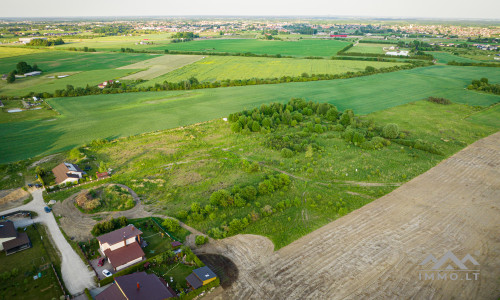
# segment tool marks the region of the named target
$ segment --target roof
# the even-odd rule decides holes
[[[173,241],[172,243],[171,241],[171,246],[175,248],[176,247],[182,246],[182,243],[178,241]]]
[[[7,251],[14,248],[30,243],[30,240],[27,234],[28,233],[23,232],[21,233],[19,233],[18,237],[14,239],[3,243],[4,250]]]
[[[195,289],[197,289],[203,285],[202,281],[193,273],[192,273],[186,277],[186,279],[187,283]]]
[[[108,258],[111,264],[115,269],[122,265],[129,263],[129,262],[141,257],[144,257],[145,255],[139,244],[136,241],[130,244],[112,251],[109,248],[103,252]]]
[[[120,290],[117,284],[113,284],[107,288],[102,292],[98,294],[95,298],[97,300],[125,300],[127,299]]]
[[[13,222],[9,220],[10,221],[0,222],[0,238],[3,238],[16,237],[18,233],[14,226],[14,224]]]
[[[97,239],[101,244],[108,243],[110,246],[129,238],[142,234],[142,233],[143,232],[136,228],[133,224],[129,224],[129,225],[124,227],[108,233],[97,237]]]
[[[148,274],[145,272],[138,272],[132,274],[116,277],[115,282],[119,287],[127,299],[132,300],[159,300],[176,297],[175,292],[167,287],[166,283],[154,274]],[[140,289],[136,288],[139,283]]]
[[[100,173],[96,173],[96,174],[98,178],[102,178],[109,177],[109,174],[107,172],[104,172]]]
[[[213,278],[217,277],[215,273],[206,266],[193,270],[193,272],[199,279],[203,281]]]
[[[78,172],[83,173],[83,171],[76,165],[69,163],[62,163],[52,169],[53,174],[54,172],[55,178],[55,182],[58,184],[62,183],[62,182],[71,177],[74,178],[80,178],[79,176],[72,174],[68,174],[68,172]]]

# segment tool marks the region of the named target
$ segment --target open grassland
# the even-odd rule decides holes
[[[0,46],[0,59],[11,57],[20,56],[30,54],[38,54],[44,52],[44,50],[26,48],[12,47],[4,46]]]
[[[266,54],[275,55],[277,54],[295,56],[332,56],[350,43],[334,40],[310,40],[288,41],[269,41],[250,39],[214,39],[212,40],[199,40],[182,43],[175,43],[160,47],[156,47],[153,49],[164,49],[181,51],[214,52],[243,53]]]
[[[143,71],[121,78],[127,80],[135,80],[140,79],[149,80],[165,74],[177,69],[193,63],[201,59],[203,56],[193,55],[162,55],[160,56],[133,64],[121,67],[118,69],[143,69],[147,68],[148,69]]]
[[[384,44],[364,43],[359,43],[355,45],[357,46],[352,47],[345,52],[347,53],[351,52],[360,53],[368,53],[383,54],[385,53],[384,48],[388,48],[392,46],[396,46],[397,45],[388,44]]]
[[[367,66],[372,66],[376,68],[389,67],[402,64],[383,62],[372,62],[341,60],[296,59],[280,58],[243,57],[231,56],[213,56],[211,57],[206,57],[192,64],[183,67],[147,82],[141,84],[141,86],[150,86],[156,83],[163,83],[165,80],[171,82],[177,82],[194,77],[201,81],[213,81],[230,79],[234,80],[256,78],[275,78],[285,76],[299,76],[304,73],[311,74],[337,74],[351,72],[364,71]],[[132,77],[141,73],[137,73],[127,77]]]
[[[477,124],[493,126],[500,129],[500,104],[496,104],[485,110],[475,114],[473,114],[469,117],[468,118],[469,121]]]
[[[48,105],[44,104],[40,105],[41,109],[36,109],[25,110],[21,112],[11,113],[6,112],[11,109],[23,109],[23,105],[21,100],[9,100],[7,101],[3,100],[4,106],[0,110],[0,123],[6,123],[13,122],[24,121],[49,118],[57,115],[57,112],[49,109]]]
[[[474,60],[472,59],[459,56],[446,52],[442,52],[432,51],[428,53],[434,56],[438,63],[447,63],[451,61],[454,61],[462,63],[463,62],[479,62],[478,60]]]
[[[29,54],[20,56],[8,57],[0,59],[0,73],[7,73],[15,69],[18,62],[23,61],[31,65],[36,64],[44,73],[61,72],[68,72],[110,69],[116,68],[152,58],[151,54],[135,53],[89,53],[81,52],[59,51],[48,51],[46,52]]]
[[[66,89],[67,85],[71,85],[75,87],[80,87],[85,88],[87,84],[91,86],[96,85],[107,80],[115,80],[139,70],[125,69],[104,69],[100,70],[91,70],[77,73],[64,78],[47,78],[55,75],[53,74],[43,74],[40,76],[35,77],[18,79],[14,83],[4,85],[0,87],[0,95],[11,96],[24,96],[31,92],[41,93],[46,92],[52,93],[56,90]],[[70,73],[59,72],[57,74],[61,75]]]
[[[447,98],[457,103],[488,106],[499,101],[500,96],[479,93],[464,89],[472,80],[486,76],[493,82],[500,82],[500,70],[495,68],[434,66],[343,80],[324,81],[224,88],[187,91],[136,93],[89,96],[70,98],[59,98],[47,100],[59,114],[53,121],[43,120],[32,120],[0,124],[0,163],[9,162],[39,155],[44,155],[72,148],[99,138],[113,138],[133,135],[156,130],[182,126],[226,116],[230,113],[246,108],[250,109],[274,101],[284,102],[293,97],[300,97],[320,102],[330,102],[342,110],[351,108],[361,115],[422,99],[430,96]]]
[[[397,123],[407,139],[422,139],[433,144],[442,151],[441,155],[401,145],[395,142],[378,150],[366,150],[348,143],[341,138],[341,132],[329,130],[322,133],[309,134],[305,140],[316,145],[311,151],[297,152],[291,157],[283,158],[279,151],[266,146],[272,134],[260,133],[241,134],[232,132],[229,123],[219,120],[172,130],[123,139],[99,146],[91,146],[83,150],[87,156],[95,156],[97,160],[114,169],[113,181],[127,185],[141,196],[144,203],[157,213],[178,217],[189,225],[204,232],[216,228],[233,227],[233,220],[247,218],[250,223],[242,232],[263,235],[270,238],[277,249],[318,228],[388,193],[401,184],[419,175],[467,145],[498,130],[493,126],[477,124],[465,118],[478,109],[462,104],[441,105],[425,101],[417,101],[366,115],[362,119],[372,119],[377,128],[389,123]],[[236,185],[242,188],[253,185],[258,191],[256,198],[237,204],[224,206],[211,204],[210,195],[221,188],[234,193]],[[291,181],[287,188],[264,193],[258,185],[268,176],[279,174],[286,171]],[[307,133],[305,125],[316,117],[305,117],[304,122],[294,127],[281,126],[275,130],[277,135]],[[324,119],[318,123],[329,126],[329,122]],[[228,235],[239,233],[230,229]]]

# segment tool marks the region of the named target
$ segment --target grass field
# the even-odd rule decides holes
[[[121,67],[118,69],[143,69],[147,68],[148,69],[143,71],[121,78],[127,80],[135,80],[140,79],[149,80],[165,74],[182,67],[193,63],[201,59],[203,56],[193,55],[163,55],[143,61],[133,64]]]
[[[384,44],[364,43],[358,43],[356,46],[352,47],[345,52],[347,53],[351,52],[360,53],[370,53],[381,54],[385,54],[386,51],[383,50],[384,47],[388,47],[395,46],[395,45],[388,44]]]
[[[32,120],[49,118],[57,115],[57,112],[47,109],[49,107],[45,104],[41,105],[42,109],[34,110],[28,110],[20,112],[12,113],[8,113],[7,110],[12,109],[19,108],[23,108],[21,100],[17,100],[7,101],[3,100],[4,106],[0,111],[0,123],[7,123],[12,122]]]
[[[6,58],[8,57],[12,57],[30,54],[39,54],[45,51],[43,50],[34,49],[26,48],[20,48],[16,47],[0,46],[0,59]]]
[[[437,62],[442,63],[447,63],[451,61],[462,62],[479,62],[479,61],[468,58],[463,57],[451,54],[452,53],[442,52],[432,51],[427,53],[432,54],[436,60],[437,58]]]
[[[477,124],[484,125],[495,126],[495,127],[500,129],[500,105],[496,104],[486,110],[473,114],[469,117],[468,118],[469,121]]]
[[[10,272],[14,269],[18,270],[16,275],[12,276],[8,279],[0,279],[1,284],[0,291],[0,299],[58,299],[63,294],[59,286],[55,275],[50,265],[46,269],[42,270],[41,266],[51,262],[52,259],[56,264],[60,260],[47,235],[44,229],[41,225],[37,225],[43,237],[43,241],[37,230],[31,225],[26,231],[32,243],[32,248],[7,256],[3,250],[0,256],[0,273]],[[40,272],[43,276],[35,281],[32,277]]]
[[[202,81],[212,81],[230,79],[271,78],[286,76],[299,76],[303,73],[314,74],[336,74],[350,72],[364,71],[367,66],[372,66],[376,68],[387,67],[398,65],[398,63],[353,61],[343,60],[294,59],[276,58],[244,57],[227,56],[214,56],[205,58],[144,83],[140,86],[150,86],[156,83],[162,83],[166,80],[170,82],[177,82],[188,79],[193,76]],[[138,73],[127,77],[132,77],[140,74]]]
[[[461,104],[441,105],[425,101],[417,101],[369,114],[364,118],[373,119],[377,127],[389,123],[396,123],[409,140],[421,139],[433,143],[442,150],[443,155],[435,154],[394,143],[379,150],[365,150],[343,141],[339,132],[329,131],[311,136],[315,144],[322,148],[309,154],[300,151],[289,158],[283,158],[278,151],[265,146],[270,135],[261,133],[239,134],[232,133],[228,123],[218,120],[177,130],[150,134],[124,139],[99,147],[90,147],[85,150],[87,155],[91,155],[115,168],[114,181],[126,184],[142,195],[153,211],[176,217],[199,230],[206,232],[212,228],[223,227],[236,218],[241,219],[253,215],[254,219],[242,233],[265,235],[270,238],[278,249],[333,220],[372,201],[391,191],[401,184],[428,170],[446,157],[458,151],[467,145],[498,130],[493,126],[478,124],[470,121],[466,117],[476,112],[476,108]],[[241,206],[213,207],[206,208],[212,192],[223,188],[229,191],[238,186],[258,185],[266,175],[277,174],[277,169],[290,174],[291,183],[288,189],[276,191],[270,194],[258,194],[257,198]],[[294,132],[304,132],[303,124],[295,127],[285,126],[278,129],[277,134],[282,135]],[[192,202],[197,202],[204,212],[182,217],[181,212],[190,210]],[[259,162],[256,169],[249,170],[244,167],[244,161]],[[268,217],[262,214],[265,205],[270,205],[274,212]],[[379,183],[377,186],[364,185],[365,181]],[[279,202],[294,203],[280,208]]]
[[[457,103],[488,106],[499,101],[500,96],[478,93],[464,89],[473,79],[487,77],[493,82],[500,81],[500,71],[496,68],[435,66],[343,80],[294,83],[185,91],[117,94],[53,99],[48,100],[52,107],[61,114],[54,121],[36,120],[0,124],[0,140],[4,141],[0,146],[0,162],[5,163],[39,155],[44,155],[72,148],[99,138],[113,138],[187,125],[226,116],[232,112],[255,107],[274,101],[284,102],[293,97],[303,97],[310,100],[335,104],[340,110],[351,108],[358,114],[365,114],[422,99],[431,96],[447,98]]]
[[[70,72],[109,69],[117,68],[152,58],[152,54],[134,53],[89,53],[81,52],[59,51],[49,51],[45,52],[29,54],[20,56],[8,57],[0,59],[0,74],[9,72],[15,69],[17,62],[24,61],[31,65],[36,63],[41,70],[45,73],[60,72]]]
[[[38,77],[18,79],[12,84],[3,85],[0,89],[0,95],[11,96],[24,96],[31,92],[43,93],[44,92],[53,92],[59,89],[66,89],[67,85],[72,85],[75,87],[81,87],[85,88],[87,84],[93,86],[107,80],[118,79],[137,70],[125,69],[106,69],[102,70],[94,70],[81,72],[64,78],[48,78],[48,76],[52,76],[55,74],[44,74]],[[58,73],[61,75],[64,73]]]
[[[270,54],[275,55],[277,54],[295,56],[330,56],[334,55],[340,50],[350,43],[334,40],[310,40],[288,41],[269,41],[250,39],[216,39],[212,40],[203,40],[181,43],[169,44],[165,46],[151,48],[154,49],[163,49],[183,51],[196,51],[209,53],[212,52],[242,53],[248,52],[256,54]]]

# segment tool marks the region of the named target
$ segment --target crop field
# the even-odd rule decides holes
[[[151,54],[137,53],[89,53],[81,52],[59,51],[46,51],[48,52],[28,54],[20,56],[8,57],[0,59],[0,74],[9,72],[15,69],[17,62],[24,61],[31,65],[36,63],[41,70],[45,73],[61,72],[87,71],[92,70],[111,69],[120,67],[134,63],[152,58]]]
[[[275,55],[277,54],[295,56],[333,56],[350,43],[334,40],[310,40],[288,41],[269,41],[250,39],[216,39],[212,40],[200,40],[182,43],[170,44],[166,46],[152,48],[155,49],[164,49],[182,51],[193,51],[209,53],[214,52],[241,53],[268,54]]]
[[[0,47],[0,59],[6,58],[8,57],[12,57],[30,54],[39,54],[43,52],[44,52],[44,50],[32,49],[28,48],[10,47]]]
[[[437,62],[442,63],[447,63],[451,61],[462,62],[479,62],[479,61],[455,55],[452,54],[447,52],[442,52],[432,51],[427,53],[432,54],[436,60],[437,58]]]
[[[115,80],[120,78],[137,70],[125,69],[105,69],[101,70],[95,70],[80,72],[64,78],[49,78],[48,73],[38,77],[19,79],[14,82],[15,83],[5,85],[0,88],[0,95],[11,96],[24,96],[30,92],[35,92],[39,93],[48,92],[53,92],[59,89],[66,89],[67,85],[72,85],[75,87],[85,87],[87,84],[92,85],[96,85],[107,80]],[[70,73],[59,72],[58,75],[68,74]],[[54,74],[50,74],[50,76],[54,76]]]
[[[356,46],[352,47],[345,52],[347,53],[351,52],[360,53],[366,53],[385,54],[383,53],[387,52],[382,49],[387,48],[396,45],[388,44],[384,44],[364,43],[358,43]]]
[[[425,98],[431,96],[447,98],[457,103],[486,106],[499,102],[500,96],[475,92],[464,89],[472,80],[487,76],[491,82],[500,82],[500,71],[496,68],[434,66],[383,74],[342,80],[237,87],[186,91],[134,93],[50,99],[48,101],[53,108],[60,113],[55,119],[22,121],[0,125],[0,140],[4,141],[0,146],[0,163],[14,161],[40,155],[44,155],[72,148],[99,138],[115,138],[192,124],[226,116],[230,113],[259,106],[274,101],[284,102],[293,97],[301,97],[319,102],[328,102],[334,104],[341,110],[352,108],[359,114],[364,114],[385,109]]]
[[[194,76],[200,81],[212,81],[229,79],[274,78],[284,76],[299,76],[303,73],[312,74],[337,74],[351,72],[364,71],[367,65],[377,68],[397,66],[402,63],[374,62],[339,60],[302,59],[274,58],[248,57],[224,56],[213,56],[211,57],[206,57],[192,64],[190,64],[147,82],[140,85],[143,86],[150,86],[156,83],[161,83],[166,80],[170,82],[177,82],[188,79]],[[132,77],[140,74],[137,73],[127,77]]]
[[[148,69],[143,71],[121,78],[127,80],[135,80],[140,79],[149,80],[165,74],[177,69],[193,63],[201,59],[203,56],[193,55],[163,55],[153,58],[129,65],[118,68],[121,69],[143,69],[147,68]]]

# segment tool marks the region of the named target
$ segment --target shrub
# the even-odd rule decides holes
[[[449,99],[436,97],[428,97],[427,100],[428,101],[439,104],[448,105],[452,103]]]
[[[397,124],[391,123],[386,125],[385,125],[383,129],[383,136],[387,138],[394,139],[398,137],[399,133],[399,128]]]
[[[257,194],[257,190],[252,186],[248,186],[244,188],[243,187],[240,191],[240,194],[244,199],[248,201],[252,201],[256,199]]]
[[[179,230],[180,229],[180,225],[178,220],[167,218],[162,223],[163,226],[169,231],[174,232]]]
[[[231,125],[231,130],[236,133],[240,132],[242,129],[241,123],[240,122],[236,122]]]
[[[281,156],[284,158],[289,158],[293,156],[294,154],[295,153],[291,150],[287,148],[283,148],[281,151]]]
[[[208,241],[208,237],[206,237],[202,235],[197,235],[199,236],[196,236],[195,240],[195,244],[199,246],[200,245],[206,244]]]
[[[217,206],[219,205],[225,207],[231,204],[233,200],[230,193],[226,190],[224,189],[220,189],[220,190],[213,192],[210,197],[210,203]]]

